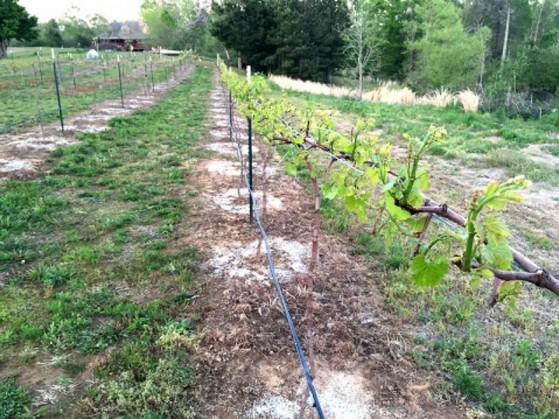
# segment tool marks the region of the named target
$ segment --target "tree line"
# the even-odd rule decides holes
[[[361,80],[365,76],[403,82],[420,92],[442,88],[456,90],[469,88],[484,94],[486,108],[494,109],[504,106],[528,114],[537,111],[533,105],[537,101],[539,112],[550,111],[554,105],[549,105],[559,85],[559,2],[555,0],[356,0],[348,3],[340,0],[225,0],[212,3],[211,31],[227,48],[238,51],[243,63],[251,64],[256,70],[317,81],[330,81],[333,74],[342,72]]]
[[[190,49],[205,56],[219,52],[233,64],[238,60],[241,65],[249,64],[257,71],[322,82],[331,82],[334,75],[345,75],[356,81],[361,89],[365,78],[403,82],[420,93],[434,89],[447,88],[451,90],[473,89],[483,97],[483,107],[487,110],[504,109],[508,112],[524,116],[537,116],[559,107],[555,101],[559,80],[559,0],[351,0],[214,0],[209,9],[194,0],[145,0],[141,8],[142,19],[147,26],[151,44],[175,49]],[[19,8],[21,27],[19,31],[10,30],[0,17],[0,54],[9,37],[44,46],[77,46],[88,47],[95,36],[115,30],[114,25],[98,14],[86,21],[71,13],[59,21],[51,20],[35,28],[36,23],[15,0],[0,0],[0,16],[9,14],[7,8]]]

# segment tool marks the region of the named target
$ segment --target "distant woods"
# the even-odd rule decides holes
[[[332,75],[342,73],[358,80],[360,75],[404,82],[420,92],[431,89],[448,88],[454,90],[469,88],[484,94],[486,107],[493,109],[503,106],[516,109],[524,116],[536,111],[527,106],[540,100],[549,102],[559,86],[559,4],[553,0],[360,0],[348,2],[335,0],[224,0],[212,3],[211,31],[227,48],[238,52],[243,63],[250,64],[258,70],[318,81],[330,81]],[[539,105],[539,112],[549,110]]]
[[[104,17],[97,15],[85,20],[70,12],[64,19],[52,20],[26,32],[11,36],[31,45],[88,47],[96,35],[140,31],[146,32],[152,45],[175,49],[191,49],[197,54],[215,57],[216,51],[232,65],[250,65],[256,71],[322,82],[332,82],[335,76],[342,76],[362,91],[365,80],[390,80],[404,83],[420,93],[443,88],[454,90],[470,89],[482,96],[482,108],[492,111],[501,109],[508,114],[535,117],[559,108],[556,97],[559,81],[559,3],[555,0],[351,0],[215,0],[209,8],[193,0],[145,0],[141,8],[142,28],[139,22],[110,23]],[[0,8],[17,1],[0,0]]]

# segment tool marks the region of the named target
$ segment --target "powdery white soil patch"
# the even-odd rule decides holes
[[[212,151],[227,155],[232,155],[237,156],[237,148],[234,144],[230,143],[211,143],[204,146],[208,149]],[[241,151],[243,155],[248,155],[248,145],[241,145]],[[258,153],[258,147],[254,146],[253,145],[252,150],[253,153]]]
[[[216,245],[212,249],[212,256],[204,265],[206,269],[211,269],[216,276],[221,276],[233,279],[239,279],[247,281],[270,281],[268,270],[265,245],[256,240],[248,243],[229,243],[225,246]],[[269,241],[276,271],[281,281],[287,280],[295,273],[303,273],[307,271],[307,265],[310,255],[310,244],[303,244],[297,241],[287,240],[276,236]]]
[[[556,167],[559,166],[559,157],[554,156],[545,150],[546,144],[532,144],[526,147],[525,151],[527,155],[531,160],[541,163],[548,164],[552,165]]]
[[[228,128],[229,126],[229,122],[227,117],[227,119],[223,118],[225,119],[215,119],[210,122],[210,123],[213,127],[220,128]]]
[[[209,132],[209,136],[214,140],[229,141],[229,134],[228,129],[226,125],[227,129],[219,130],[210,130]],[[237,132],[236,131],[235,135],[239,140],[240,141],[246,142],[248,141],[248,137],[246,134]]]
[[[241,168],[240,163],[236,162],[228,161],[215,160],[211,160],[207,162],[206,161],[205,166],[206,170],[210,172],[225,176],[240,176],[241,172]],[[272,167],[268,167],[266,171],[266,176],[272,176],[276,174],[276,169]],[[256,174],[261,175],[263,170],[261,166],[253,165],[253,169]]]
[[[13,160],[0,159],[0,172],[12,172],[20,170],[28,170],[33,168],[33,162],[29,160],[25,160],[11,159]]]
[[[386,418],[394,418],[398,416],[380,407],[374,405],[370,390],[366,381],[360,373],[339,371],[319,370],[314,382],[322,409],[325,416],[330,419],[351,419]],[[287,388],[277,388],[265,393],[261,399],[257,401],[247,413],[249,418],[272,418],[295,419],[299,417],[300,407],[298,401],[306,391],[306,383],[302,381],[294,394],[284,395],[273,394],[272,391],[288,392]],[[312,400],[309,396],[307,400],[307,412],[311,409],[315,412],[312,406]]]
[[[27,138],[11,142],[10,145],[17,148],[28,149],[46,150],[53,151],[56,147],[73,144],[76,142],[70,140],[63,137],[55,136],[38,137],[32,136],[27,137]]]
[[[142,104],[150,104],[154,103],[154,100],[149,98],[132,98],[127,100],[128,103],[137,104],[135,103]]]
[[[65,124],[64,127],[64,131],[67,132],[90,132],[88,133],[102,132],[108,130],[109,128],[108,126],[100,125],[83,125]],[[57,127],[57,131],[61,132],[62,131],[61,127]]]
[[[240,163],[228,161],[211,160],[205,163],[205,167],[208,172],[217,174],[225,176],[240,176]]]
[[[113,118],[113,116],[109,115],[85,115],[75,118],[75,121],[88,121],[92,122],[97,121],[107,121]]]
[[[130,111],[124,108],[112,107],[108,107],[100,110],[101,113],[112,115],[121,115],[130,113]]]
[[[221,194],[213,196],[212,199],[213,203],[225,211],[236,214],[248,214],[249,209],[248,196],[248,191],[244,188],[239,189],[233,188]],[[281,200],[267,193],[266,200],[266,204],[267,210],[281,210],[284,208]],[[254,195],[259,206],[262,205],[262,191],[254,191]]]

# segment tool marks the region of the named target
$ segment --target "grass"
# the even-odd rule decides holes
[[[469,405],[500,418],[556,418],[556,395],[559,376],[559,365],[555,361],[559,355],[558,346],[549,337],[550,330],[555,337],[557,323],[535,319],[534,314],[530,309],[514,310],[504,304],[491,309],[486,306],[490,295],[483,289],[474,289],[465,278],[453,276],[434,289],[419,289],[413,285],[407,271],[407,261],[403,259],[398,267],[390,262],[395,257],[393,248],[386,250],[381,238],[358,232],[353,235],[355,253],[367,257],[374,256],[374,265],[385,266],[385,275],[375,275],[376,281],[383,291],[387,303],[396,314],[415,324],[416,336],[410,335],[410,355],[418,366],[443,373],[447,381],[437,383],[435,390],[440,396],[456,404],[465,399]],[[411,248],[403,241],[398,244],[409,252]],[[536,293],[525,298],[537,298]],[[534,290],[523,290],[529,294]]]
[[[289,99],[301,104],[311,104],[315,107],[330,110],[337,110],[335,121],[354,122],[359,118],[374,119],[376,128],[382,129],[381,140],[402,145],[402,134],[406,133],[418,137],[423,137],[432,125],[443,126],[448,133],[444,144],[437,144],[430,153],[468,165],[504,168],[508,175],[524,174],[532,180],[554,184],[558,181],[556,169],[545,163],[536,163],[524,158],[525,162],[521,161],[523,150],[531,144],[545,144],[543,149],[553,153],[559,146],[559,140],[556,134],[558,129],[553,119],[532,120],[510,119],[497,115],[470,112],[466,113],[457,106],[437,107],[430,105],[403,106],[376,102],[360,101],[345,97],[335,97],[287,90],[285,93]]]
[[[35,48],[32,53],[24,52],[15,53],[15,58],[0,61],[0,99],[5,105],[0,118],[0,133],[33,123],[53,120],[58,117],[58,109],[54,78],[54,70],[51,57],[41,58],[35,54]],[[102,60],[86,60],[83,53],[79,51],[67,52],[58,51],[59,62],[58,66],[62,104],[65,115],[88,108],[94,103],[109,99],[116,99],[120,97],[120,89],[116,54],[108,52]],[[166,57],[153,59],[146,54],[123,53],[120,64],[123,77],[123,93],[126,95],[144,88],[151,89],[152,75],[155,83],[163,81],[171,76],[179,64]]]
[[[413,285],[408,270],[409,257],[415,246],[413,240],[396,239],[387,247],[382,236],[370,234],[372,219],[365,225],[357,224],[355,218],[348,215],[337,201],[322,199],[322,211],[326,231],[349,237],[355,257],[376,273],[370,277],[379,287],[389,308],[409,326],[407,334],[407,354],[418,366],[435,372],[441,379],[434,383],[434,397],[459,405],[465,404],[472,409],[494,418],[557,418],[557,400],[559,385],[559,323],[547,308],[557,301],[556,296],[526,285],[517,300],[509,298],[494,308],[488,307],[491,286],[489,282],[479,286],[455,270],[435,289],[423,289]],[[336,120],[346,122],[361,117],[373,117],[384,131],[381,137],[401,146],[401,134],[406,131],[418,136],[423,135],[431,124],[444,125],[449,133],[449,141],[435,151],[446,158],[461,161],[472,167],[495,167],[504,169],[508,176],[523,174],[535,181],[556,185],[559,179],[557,170],[549,165],[527,159],[523,149],[532,143],[547,144],[543,149],[552,153],[557,146],[556,129],[549,121],[504,120],[494,115],[464,112],[451,107],[442,109],[429,106],[402,107],[288,91],[288,97],[303,106],[309,102],[321,108],[338,111]],[[557,248],[546,234],[520,229],[527,242],[542,251]],[[457,199],[463,199],[462,191],[455,189]],[[430,164],[437,164],[434,157]]]
[[[16,378],[0,383],[0,417],[17,416],[28,409],[31,413],[58,416],[72,411],[74,416],[190,417],[196,377],[188,361],[188,352],[197,344],[196,331],[190,327],[188,306],[198,287],[195,273],[198,257],[197,249],[175,245],[176,231],[189,216],[188,173],[181,163],[197,156],[193,146],[204,136],[208,94],[211,87],[211,70],[199,66],[191,79],[151,108],[111,122],[112,130],[97,134],[83,134],[78,144],[57,150],[51,157],[51,174],[29,181],[11,181],[0,185],[0,262],[6,275],[4,286],[0,288],[0,366],[5,372],[19,366],[40,373],[36,363],[58,357],[52,368],[59,371],[55,384],[64,386],[80,382],[82,373],[87,369],[100,380],[90,388],[81,384],[72,401],[60,401],[40,412],[30,406],[30,395],[36,388],[25,389],[25,384]]]
[[[0,381],[0,418],[4,418],[21,417],[25,412],[27,407],[31,401],[31,397],[28,391],[17,383],[15,379],[11,378],[6,380]]]

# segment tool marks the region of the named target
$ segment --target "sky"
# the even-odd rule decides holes
[[[46,22],[52,18],[56,19],[63,18],[66,13],[74,6],[80,10],[76,13],[72,13],[84,18],[90,15],[99,14],[107,18],[110,22],[114,20],[120,21],[131,20],[138,20],[140,16],[140,7],[144,0],[19,0],[18,2],[21,6],[25,7],[29,14],[37,16],[40,22]]]

